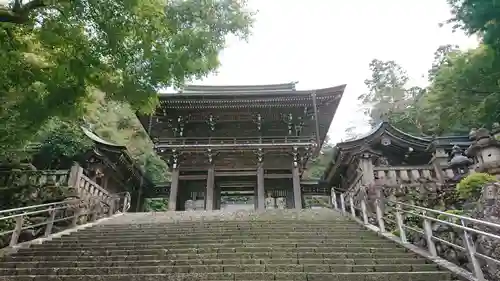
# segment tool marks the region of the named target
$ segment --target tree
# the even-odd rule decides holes
[[[334,151],[334,145],[330,142],[330,138],[327,136],[324,141],[323,145],[321,148],[320,154],[310,160],[306,169],[303,174],[303,179],[320,179],[323,175],[324,171],[332,160]]]
[[[418,134],[422,134],[421,125],[418,116],[418,105],[419,100],[425,91],[421,88],[417,87],[406,88],[409,78],[405,70],[398,64],[394,61],[383,61],[375,59],[370,62],[369,67],[372,73],[370,78],[365,80],[365,84],[369,91],[359,97],[365,107],[365,112],[370,118],[370,125],[373,127],[384,121],[389,121],[398,128],[411,133]]]
[[[78,157],[92,148],[94,144],[87,136],[85,136],[78,123],[65,122],[57,118],[52,118],[38,133],[35,142],[41,146],[37,153],[35,161],[40,162],[41,166],[37,167],[43,169],[69,169],[71,166],[73,161],[77,161],[76,157]]]
[[[101,92],[95,92],[93,96],[93,101],[87,105],[86,109],[89,113],[85,118],[86,125],[91,128],[101,137],[109,141],[126,146],[132,156],[145,172],[147,177],[151,179],[155,183],[167,181],[169,176],[167,164],[157,155],[153,149],[153,144],[142,126],[136,117],[133,110],[127,103],[116,101],[110,101],[106,100],[105,94]]]
[[[433,110],[436,116],[435,121],[438,133],[466,133],[473,127],[490,126],[499,120],[500,116],[500,109],[497,107],[500,102],[500,94],[498,82],[500,75],[500,70],[493,62],[496,55],[495,51],[488,47],[483,45],[476,49],[462,52],[454,52],[450,53],[447,59],[449,63],[441,65],[436,72],[431,84],[428,89],[428,93],[425,97],[427,111]]]
[[[493,0],[446,0],[450,6],[453,17],[447,21],[448,24],[452,24],[454,29],[460,29],[464,31],[469,35],[478,35],[483,38],[483,42],[490,47],[498,54],[500,54],[500,13],[498,12],[500,8],[500,2]]]
[[[428,72],[428,78],[431,83],[435,78],[436,74],[442,66],[447,67],[451,66],[451,60],[450,56],[454,53],[459,52],[459,47],[460,46],[447,44],[448,45],[443,45],[439,47],[438,48],[434,53],[434,60],[431,68]]]
[[[85,105],[96,89],[106,93],[106,99],[128,102],[135,111],[150,112],[157,104],[157,90],[174,85],[182,85],[186,80],[206,75],[219,67],[218,53],[224,47],[226,35],[231,34],[245,38],[249,31],[252,13],[245,9],[245,1],[212,0],[208,1],[186,0],[174,0],[170,1],[150,0],[139,1],[131,0],[74,0],[34,0],[27,2],[12,0],[9,8],[0,10],[0,49],[0,101],[2,105],[0,112],[0,149],[15,148],[30,140],[46,121],[55,116],[64,119],[77,119],[85,114]]]

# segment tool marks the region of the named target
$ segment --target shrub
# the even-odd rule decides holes
[[[490,183],[497,181],[496,177],[492,175],[485,173],[475,173],[470,175],[469,175],[463,179],[458,183],[456,187],[456,191],[460,199],[469,199],[476,200],[479,198],[482,188],[485,184]]]

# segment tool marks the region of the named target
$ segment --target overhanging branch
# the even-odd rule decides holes
[[[13,23],[18,24],[22,24],[27,22],[29,18],[29,13],[39,8],[45,7],[46,5],[43,0],[33,0],[23,5],[21,0],[16,0],[12,8],[4,7],[0,7],[0,22]]]

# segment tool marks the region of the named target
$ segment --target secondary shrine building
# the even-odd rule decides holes
[[[303,194],[321,194],[330,195],[330,188],[326,186],[322,189],[316,184],[301,183],[301,176],[308,160],[319,152],[345,89],[345,85],[323,89],[300,91],[295,89],[295,83],[249,86],[186,86],[180,93],[160,94],[160,105],[153,116],[139,116],[140,121],[150,134],[158,153],[167,161],[171,170],[171,183],[155,194],[169,194],[169,210],[183,210],[186,200],[204,200],[206,211],[220,208],[222,194],[229,192],[253,193],[255,209],[266,209],[266,198],[282,198],[287,208],[303,208]]]

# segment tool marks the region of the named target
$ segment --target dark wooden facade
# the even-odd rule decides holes
[[[322,179],[329,187],[341,192],[355,193],[368,187],[375,186],[395,187],[405,185],[413,187],[418,186],[425,180],[443,182],[453,179],[454,173],[450,167],[449,162],[453,155],[452,151],[455,147],[464,151],[469,147],[472,141],[466,136],[425,137],[413,136],[398,129],[386,122],[382,122],[369,133],[357,139],[340,143],[335,146],[332,160],[326,169]]]
[[[318,152],[325,138],[344,91],[345,85],[324,89],[305,91],[295,90],[295,83],[251,86],[188,86],[178,93],[160,95],[160,105],[153,116],[138,116],[142,124],[150,133],[158,153],[165,159],[172,169],[172,181],[169,187],[165,188],[170,194],[170,210],[181,210],[184,201],[202,194],[206,202],[206,209],[216,209],[220,204],[220,191],[243,190],[253,190],[256,195],[257,208],[264,208],[264,199],[266,195],[287,193],[287,207],[302,207],[300,176],[309,158]]]
[[[105,189],[110,193],[118,193],[127,191],[132,194],[132,205],[130,211],[141,211],[143,207],[144,196],[143,195],[145,191],[154,189],[154,185],[151,181],[145,174],[130,154],[126,146],[121,145],[107,141],[103,139],[86,128],[82,128],[83,132],[94,142],[94,148],[86,153],[79,164],[84,168],[84,173],[92,180]]]

